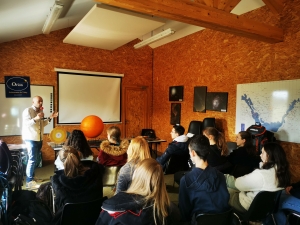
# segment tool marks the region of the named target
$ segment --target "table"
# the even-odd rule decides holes
[[[147,142],[148,142],[151,153],[151,157],[152,156],[152,152],[156,153],[155,154],[155,158],[157,158],[157,151],[158,145],[162,143],[162,142],[166,142],[166,140],[159,139],[155,139],[153,140],[147,140]]]

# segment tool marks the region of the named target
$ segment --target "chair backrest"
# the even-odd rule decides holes
[[[189,133],[196,135],[198,135],[202,134],[202,122],[200,121],[191,121],[189,125],[188,132]]]
[[[287,216],[286,223],[288,225],[288,224],[292,224],[299,225],[300,223],[300,213],[294,210],[290,209],[283,209],[283,210]]]
[[[196,217],[197,225],[230,225],[233,217],[233,213],[232,209],[222,213],[215,214],[201,213],[196,215]]]
[[[68,203],[64,205],[61,218],[61,224],[59,225],[70,225],[68,224],[77,225],[95,225],[101,211],[102,202],[108,198],[104,197],[93,201],[80,203]]]
[[[247,212],[243,214],[241,214],[237,213],[239,217],[243,219],[243,220],[252,221],[260,221],[268,215],[273,213],[276,209],[277,203],[279,199],[280,193],[281,195],[281,190],[273,192],[265,191],[260,191],[254,198]]]
[[[13,161],[12,158],[10,151],[6,143],[1,141],[0,142],[0,171],[5,174],[6,174],[8,178],[10,178],[12,162]]]
[[[181,155],[177,155],[173,154],[168,161],[164,167],[164,173],[165,175],[169,174],[173,174],[180,171],[185,171],[189,170],[189,166],[188,161],[190,159],[190,155],[187,153],[188,154]]]
[[[237,143],[235,142],[226,142],[229,154],[228,152],[229,155],[233,150],[237,149]]]
[[[115,185],[117,181],[119,171],[121,167],[122,166],[106,166],[105,169],[103,177],[103,184],[104,188],[106,186],[115,186]]]
[[[202,130],[203,130],[207,127],[216,127],[215,124],[215,118],[204,118],[203,122],[202,123]]]

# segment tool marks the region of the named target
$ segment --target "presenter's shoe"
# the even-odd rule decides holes
[[[35,190],[33,189],[37,189],[41,186],[39,185],[34,181],[29,181],[31,182],[26,183],[26,189]]]
[[[38,177],[34,177],[33,180],[36,182],[43,182],[44,180],[43,179]]]

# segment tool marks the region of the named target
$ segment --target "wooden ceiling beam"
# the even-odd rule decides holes
[[[238,4],[241,0],[228,0],[226,4],[226,5],[223,10],[227,12],[231,12]]]
[[[251,20],[226,12],[209,7],[202,4],[187,1],[177,0],[101,0],[96,0],[94,1],[138,12],[185,23],[232,34],[249,38],[270,43],[277,43],[283,41],[283,31],[282,29]]]
[[[283,1],[281,0],[262,0],[273,13],[277,15],[281,13],[283,9]]]

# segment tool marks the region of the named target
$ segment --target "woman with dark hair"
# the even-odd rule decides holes
[[[235,179],[232,175],[225,175],[229,193],[230,193],[230,197],[229,204],[237,210],[242,212],[246,212],[249,208],[254,198],[258,192],[263,191],[269,191],[273,192],[276,191],[281,190],[288,186],[290,182],[289,164],[286,158],[285,152],[279,144],[275,143],[266,143],[262,149],[262,152],[260,156],[262,161],[260,164],[260,169],[256,169],[251,173],[241,177]]]
[[[236,178],[252,172],[255,168],[258,168],[260,160],[258,156],[256,154],[255,147],[253,146],[252,137],[251,133],[250,133],[246,131],[240,131],[237,135],[236,137],[237,149],[232,151],[228,157],[227,156],[228,161],[232,164],[232,171],[229,173],[232,175]]]
[[[102,206],[102,210],[98,219],[95,225],[118,225],[116,224],[129,225],[135,224],[142,225],[175,225],[179,223],[180,216],[178,208],[170,202],[165,183],[162,167],[152,158],[142,160],[138,163],[133,174],[131,185],[127,191],[118,193],[109,199],[104,201]]]
[[[210,151],[208,156],[207,161],[210,166],[214,167],[221,172],[226,173],[230,172],[230,169],[232,166],[228,161],[226,157],[228,154],[228,150],[224,135],[215,128],[213,127],[208,127],[203,131],[203,135],[205,136],[209,139],[210,145]]]
[[[70,146],[74,148],[80,152],[80,156],[81,160],[93,160],[93,153],[90,147],[84,134],[81,130],[75,130],[77,129],[73,130],[71,134],[66,141],[64,145],[66,146]],[[55,161],[56,168],[59,170],[64,169],[63,163],[58,156],[56,160]]]
[[[105,166],[123,166],[127,161],[127,150],[129,145],[129,141],[125,139],[121,141],[121,131],[119,127],[115,126],[112,126],[108,128],[107,133],[107,140],[103,141],[100,145],[100,149],[99,154],[97,158],[98,163],[99,163]]]
[[[80,161],[79,151],[72,147],[68,146],[64,146],[62,150],[59,153],[59,159],[63,162],[64,166],[64,170],[55,171],[55,175],[51,178],[51,182],[55,195],[55,206],[58,211],[55,215],[54,219],[53,224],[59,224],[60,219],[63,206],[67,203],[72,203],[85,202],[95,200],[103,197],[103,188],[102,179],[104,170],[103,166],[95,162],[91,161]]]

